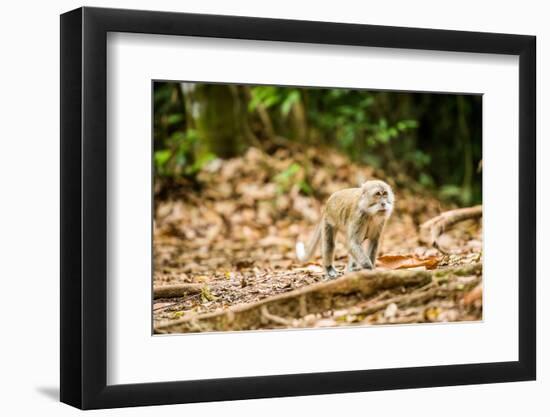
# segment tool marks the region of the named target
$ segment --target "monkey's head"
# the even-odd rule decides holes
[[[362,196],[360,204],[360,208],[366,213],[371,216],[376,215],[384,215],[387,219],[392,214],[394,203],[394,195],[391,187],[385,182],[378,180],[368,180],[361,186],[362,192]]]

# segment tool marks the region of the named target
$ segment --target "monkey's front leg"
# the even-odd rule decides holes
[[[353,272],[359,270],[358,264],[355,260],[353,256],[350,255],[348,260],[347,271],[348,272]]]
[[[362,269],[373,269],[373,265],[369,257],[364,252],[360,242],[356,241],[352,241],[350,244],[350,251],[352,255],[357,261]]]
[[[373,265],[369,257],[365,253],[362,247],[361,241],[357,237],[350,236],[348,244],[350,253],[355,259],[359,265],[363,269],[373,269]]]
[[[377,237],[369,238],[368,243],[367,254],[370,259],[373,266],[377,265],[376,264],[376,259],[378,250],[379,236],[375,236]]]

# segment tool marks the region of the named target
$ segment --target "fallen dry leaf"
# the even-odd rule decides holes
[[[294,248],[295,243],[292,239],[283,238],[275,236],[267,236],[258,242],[259,246],[263,247],[272,246],[280,246],[288,248]]]
[[[388,305],[384,312],[384,316],[386,319],[393,318],[396,316],[398,310],[398,306],[394,303],[392,303]]]
[[[436,268],[440,260],[439,256],[433,256],[421,257],[414,255],[386,255],[378,257],[377,262],[377,266],[382,268],[393,269],[405,269],[423,267],[427,269],[432,269]]]
[[[295,271],[304,272],[323,273],[324,272],[324,268],[322,266],[314,264],[308,264],[307,266],[299,268],[296,268],[294,269]]]

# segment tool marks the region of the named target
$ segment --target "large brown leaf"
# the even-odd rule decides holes
[[[414,255],[385,255],[377,258],[377,267],[385,268],[390,269],[406,269],[411,268],[424,267],[427,269],[432,269],[436,268],[439,262],[440,258],[436,256],[421,257]]]

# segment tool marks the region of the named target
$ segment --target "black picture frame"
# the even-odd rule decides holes
[[[84,7],[61,15],[61,310],[61,401],[82,409],[104,408],[350,392],[533,380],[536,376],[536,140],[536,38],[532,36],[273,19],[96,8]],[[106,382],[107,350],[107,238],[106,47],[107,32],[121,32],[329,44],[515,55],[519,56],[519,340],[519,361],[505,362],[265,376],[118,385],[109,386]]]

